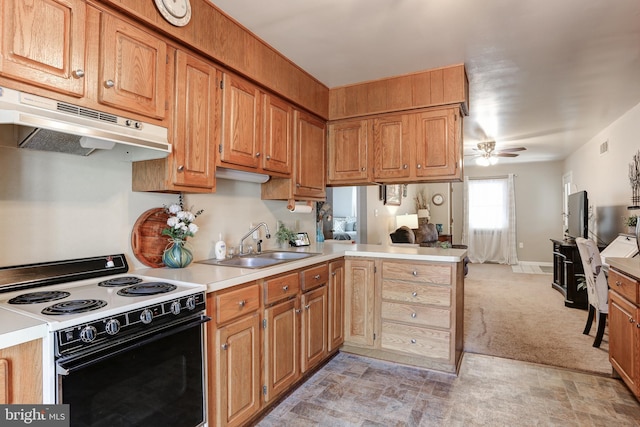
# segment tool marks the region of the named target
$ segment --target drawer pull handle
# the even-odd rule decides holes
[[[412,295],[413,297],[417,297],[417,292],[413,292]]]
[[[414,344],[417,342],[416,339],[411,339],[411,343]]]
[[[240,307],[245,307],[246,303],[246,300],[240,300],[242,301],[238,301],[240,302],[238,303]]]
[[[314,276],[315,281],[316,280],[319,280],[321,276],[318,274]]]
[[[417,271],[413,270],[415,271],[412,272],[413,276],[417,276],[418,275]]]
[[[289,286],[287,285],[286,285],[282,287],[283,291],[286,292],[289,290]]]
[[[229,346],[229,344],[227,343],[225,343],[221,345],[221,347],[223,350],[227,350]]]
[[[411,315],[412,318],[416,318],[417,316],[417,315],[414,311]]]

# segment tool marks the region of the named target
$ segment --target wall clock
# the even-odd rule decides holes
[[[156,6],[163,18],[173,25],[179,27],[184,26],[191,20],[191,9],[190,0],[154,0]]]
[[[444,201],[444,197],[442,194],[438,193],[437,193],[432,196],[432,201],[434,205],[438,206],[442,205]]]

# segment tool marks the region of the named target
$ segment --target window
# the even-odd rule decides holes
[[[499,180],[470,180],[469,185],[469,228],[477,230],[500,230],[508,227],[506,203],[507,203],[507,179],[501,179]]]

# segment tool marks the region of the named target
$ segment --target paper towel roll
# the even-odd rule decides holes
[[[312,208],[309,204],[296,203],[293,208],[294,209],[289,209],[291,213],[310,213],[312,212]]]

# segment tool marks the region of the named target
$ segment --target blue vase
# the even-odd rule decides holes
[[[316,238],[316,242],[324,242],[325,238],[324,239],[323,228],[323,222],[318,220],[317,225]]]
[[[182,268],[187,266],[193,261],[193,256],[190,250],[185,247],[185,241],[179,240],[175,240],[170,243],[168,248],[163,252],[162,259],[164,263],[167,267],[174,268]]]

